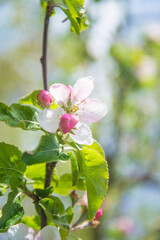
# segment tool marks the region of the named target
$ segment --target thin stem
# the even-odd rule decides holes
[[[50,162],[52,163],[47,163],[46,166],[45,180],[44,187],[45,188],[49,187],[51,182],[52,178],[53,171],[57,163],[58,162]],[[41,229],[45,227],[46,225],[47,227],[47,217],[43,209],[41,207]]]
[[[40,207],[41,213],[41,229],[45,227],[46,225],[47,227],[47,217],[42,207]]]
[[[53,10],[55,6],[54,4],[48,4],[45,17],[44,24],[43,40],[42,55],[41,59],[40,59],[42,66],[43,79],[44,89],[47,90],[48,90],[48,85],[47,68],[47,50],[48,34],[49,20]],[[45,180],[44,187],[45,188],[49,187],[51,182],[53,170],[56,164],[55,162],[53,163],[47,163],[46,166]],[[47,217],[43,209],[41,207],[41,229],[47,226]]]
[[[58,162],[50,162],[52,163],[47,163],[46,166],[46,172],[45,183],[44,187],[46,188],[49,187],[51,182],[52,178],[53,171],[57,163]]]
[[[22,193],[26,195],[30,198],[33,199],[34,203],[40,202],[39,201],[39,197],[32,192],[28,189],[25,183],[23,185],[22,183],[19,187],[22,191]]]
[[[42,65],[43,81],[45,91],[46,90],[48,90],[48,85],[47,70],[47,46],[48,34],[49,18],[50,17],[48,13],[47,14],[48,10],[49,9],[47,9],[45,17],[44,26],[43,39],[43,43],[42,56],[40,60]]]

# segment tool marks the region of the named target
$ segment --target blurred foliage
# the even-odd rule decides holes
[[[84,240],[99,240],[103,239],[112,240],[156,240],[160,239],[159,225],[160,217],[160,191],[159,187],[160,183],[160,166],[159,162],[160,156],[160,112],[159,108],[160,104],[160,83],[159,79],[160,75],[160,39],[155,41],[148,36],[143,36],[141,44],[133,45],[127,45],[123,39],[114,42],[111,46],[109,54],[106,51],[106,58],[110,67],[109,76],[105,77],[110,79],[112,105],[105,122],[94,126],[93,130],[103,141],[103,145],[108,161],[110,172],[110,180],[109,191],[106,200],[103,204],[104,214],[101,220],[101,224],[95,229],[85,229],[76,233],[79,236]],[[14,1],[8,0],[0,4],[0,13],[7,11],[1,17],[4,24],[0,26],[0,30],[1,34],[0,39],[0,100],[9,104],[13,102],[17,102],[19,98],[31,91],[42,88],[41,66],[39,62],[41,55],[41,45],[42,25],[44,13],[39,5],[31,0],[26,2],[25,8],[20,0]],[[97,59],[93,58],[92,54],[89,50],[88,46],[89,42],[88,40],[92,27],[82,33],[81,38],[70,33],[70,26],[67,22],[63,23],[59,23],[64,20],[65,16],[63,14],[58,20],[55,15],[51,20],[49,41],[48,62],[49,78],[50,84],[54,82],[63,82],[72,84],[75,80],[75,76],[82,76],[86,74],[91,65],[96,64]],[[40,135],[27,132],[22,134],[21,130],[15,130],[1,124],[0,127],[0,140],[6,142],[15,144],[24,150],[33,150],[36,142]],[[59,32],[54,25],[54,21],[58,22],[60,27],[66,30]],[[58,166],[58,171],[59,175],[63,175],[63,167]],[[97,5],[104,2],[99,0],[95,0]],[[89,16],[92,24],[94,19]]]
[[[155,223],[160,220],[156,211],[159,212],[158,200],[160,196],[158,192],[160,182],[159,173],[160,168],[158,159],[159,155],[160,136],[159,133],[159,90],[160,92],[159,78],[160,72],[158,67],[160,57],[159,42],[152,41],[145,35],[142,46],[128,46],[125,42],[121,41],[114,43],[109,51],[114,61],[113,66],[113,70],[110,76],[112,80],[113,96],[113,126],[115,150],[109,157],[111,182],[110,185],[110,199],[116,193],[115,203],[111,202],[107,208],[110,213],[107,218],[105,233],[108,239],[144,239],[159,239],[159,234],[156,228]],[[155,203],[155,206],[150,206]]]

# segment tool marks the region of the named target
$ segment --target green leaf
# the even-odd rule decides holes
[[[8,126],[13,127],[18,127],[23,129],[24,130],[37,130],[41,129],[41,128],[37,120],[36,114],[37,112],[38,111],[30,106],[28,106],[17,104],[13,104],[9,107],[6,105],[2,103],[0,103],[0,121],[4,121]]]
[[[13,189],[19,186],[21,182],[26,168],[24,164],[21,160],[21,156],[22,154],[20,150],[16,147],[15,146],[4,143],[0,143],[0,183],[6,184],[8,185]]]
[[[3,103],[0,102],[0,121],[5,121],[12,116],[9,115],[9,117],[7,113],[8,106]]]
[[[82,17],[77,18],[77,20],[80,26],[81,31],[82,31],[88,28],[89,24],[89,19],[88,21],[87,15],[84,14]]]
[[[39,108],[44,109],[42,108],[41,108],[37,101],[37,98],[38,94],[42,91],[40,90],[36,90],[28,94],[21,98],[18,102],[20,104],[24,104],[33,105]]]
[[[76,238],[78,237],[70,233],[69,234],[69,238],[65,239],[68,240],[82,240],[82,238]],[[83,223],[81,224],[83,225]],[[83,230],[83,226],[82,227]]]
[[[31,216],[33,217],[28,216],[24,216],[21,221],[21,222],[31,228],[36,230],[40,230],[41,228],[41,222],[39,221],[41,221],[39,216]]]
[[[17,197],[18,191],[16,188],[15,190],[9,193],[7,202],[2,209],[2,217],[0,219],[0,230],[7,230],[10,226],[14,225],[19,222],[22,217],[24,214],[23,208],[20,202],[20,200],[18,196]]]
[[[66,7],[59,3],[56,4],[57,7],[61,8],[61,9],[67,16],[71,23],[71,30],[75,31],[78,35],[79,35],[81,31],[85,30],[88,27],[89,23],[89,22],[86,15],[83,13],[85,13],[85,9],[84,0],[64,0]]]
[[[35,189],[35,191],[36,195],[40,197],[40,198],[44,198],[47,197],[53,193],[53,186],[49,186],[51,187],[48,187],[44,189],[37,189],[39,188]]]
[[[70,12],[74,17],[78,17],[78,13],[73,4],[72,5],[72,0],[64,0],[64,1],[68,7],[68,8]]]
[[[79,24],[77,20],[71,13],[68,9],[65,8],[60,5],[57,5],[58,7],[62,9],[62,10],[67,16],[71,23],[71,25],[75,31],[79,36],[80,33],[80,28]]]
[[[71,164],[72,172],[72,184],[73,186],[77,184],[79,174],[79,170],[78,165],[76,159],[76,158],[72,153],[68,155],[70,155]]]
[[[30,153],[28,152],[24,152],[22,156],[22,161],[27,165],[31,165],[39,163],[53,162],[62,161],[66,161],[69,159],[69,155],[63,152],[62,151],[59,144],[56,139],[55,134],[48,134],[50,135],[42,136],[40,142],[38,146],[34,151]]]
[[[67,237],[69,233],[69,230],[65,228],[61,227],[59,231],[61,238],[61,240],[66,240]]]
[[[41,6],[46,9],[47,7],[48,0],[40,0]]]
[[[59,180],[58,185],[54,190],[55,193],[62,195],[68,195],[71,191],[76,190],[83,190],[83,192],[86,188],[85,184],[83,179],[79,179],[77,182],[76,186],[73,186],[72,183],[72,178],[71,174],[65,174],[61,176]]]
[[[60,198],[56,196],[50,196],[49,198],[45,198],[40,200],[39,204],[46,210],[51,214],[63,214],[65,210],[64,206]]]
[[[45,109],[38,103],[37,98],[38,94],[42,91],[40,90],[36,90],[26,95],[20,99],[18,103],[21,104],[25,104],[35,106],[41,109]],[[53,102],[52,105],[52,106],[49,107],[54,110],[55,109],[56,109],[58,105]]]
[[[70,146],[74,148],[73,152],[76,158],[79,168],[79,177],[83,176],[84,174],[83,168],[84,169],[83,165],[83,161],[82,156],[80,150],[83,149],[83,145],[78,144],[74,142],[67,142]]]
[[[77,163],[78,161],[79,171],[79,177],[83,176],[84,174],[84,172],[83,159],[79,148],[78,147],[76,151],[74,151],[74,153],[76,157]]]
[[[53,221],[56,225],[60,227],[65,228],[68,230],[69,230],[69,225],[73,217],[73,210],[71,206],[66,209],[64,209],[64,206],[60,198],[56,196],[51,196],[48,198],[41,199],[39,203],[42,208],[43,208],[46,213],[46,215],[50,214],[49,217],[49,219],[51,215]]]
[[[91,149],[97,151],[105,160],[105,154],[102,148],[98,142],[94,141],[95,142],[91,145],[84,145],[84,147],[88,147],[86,148]]]
[[[58,226],[62,228],[67,228],[65,229],[69,230],[69,225],[72,220],[73,216],[73,210],[71,206],[69,207],[65,210],[65,211],[62,216],[52,215],[52,219],[54,223]]]
[[[64,1],[68,7],[69,10],[74,17],[78,17],[82,16],[85,12],[84,0],[64,0]]]
[[[45,174],[46,164],[44,163],[40,164],[39,164],[28,166],[27,167],[25,173],[25,175],[26,177],[36,181],[37,180],[43,181],[45,177]]]
[[[3,196],[6,191],[6,187],[4,185],[0,185],[0,196]]]
[[[28,166],[27,167],[25,174],[26,177],[34,181],[34,187],[37,188],[42,188],[43,190],[44,184],[45,174],[46,168],[46,164],[44,163],[40,164],[39,164]],[[58,176],[56,172],[56,168],[55,167],[52,175],[51,185],[55,187],[56,185],[57,187],[58,181]]]
[[[88,206],[88,217],[92,222],[95,215],[100,207],[103,201],[108,189],[108,181],[109,177],[108,168],[107,164],[103,157],[96,151],[89,149],[85,147],[81,151],[82,157],[84,161],[84,172],[87,190]]]

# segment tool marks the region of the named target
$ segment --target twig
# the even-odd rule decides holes
[[[54,4],[50,5],[48,2],[48,4],[45,17],[44,24],[43,42],[42,52],[42,56],[40,60],[42,65],[43,81],[45,91],[46,90],[48,90],[48,86],[47,69],[47,48],[48,32],[49,20],[53,10],[55,6]],[[46,166],[45,180],[44,187],[45,188],[49,187],[51,182],[53,170],[56,164],[55,162],[53,163],[47,163]],[[41,229],[47,226],[47,217],[43,209],[41,207]]]

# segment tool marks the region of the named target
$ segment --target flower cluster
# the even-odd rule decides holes
[[[91,145],[93,142],[92,134],[90,128],[86,124],[86,122],[90,123],[99,121],[106,114],[108,110],[106,105],[102,102],[97,99],[93,98],[87,98],[93,90],[94,86],[94,79],[91,77],[85,77],[76,81],[72,89],[71,85],[66,86],[63,84],[52,84],[49,90],[49,95],[47,91],[47,97],[45,96],[45,92],[41,93],[39,99],[42,100],[38,102],[46,108],[38,114],[38,120],[42,128],[47,131],[51,133],[55,133],[58,129],[64,133],[64,134],[69,133],[71,138],[77,143],[82,144]],[[51,95],[55,103],[59,106],[55,110],[47,108],[50,106],[50,99]],[[46,102],[44,101],[46,98]]]

